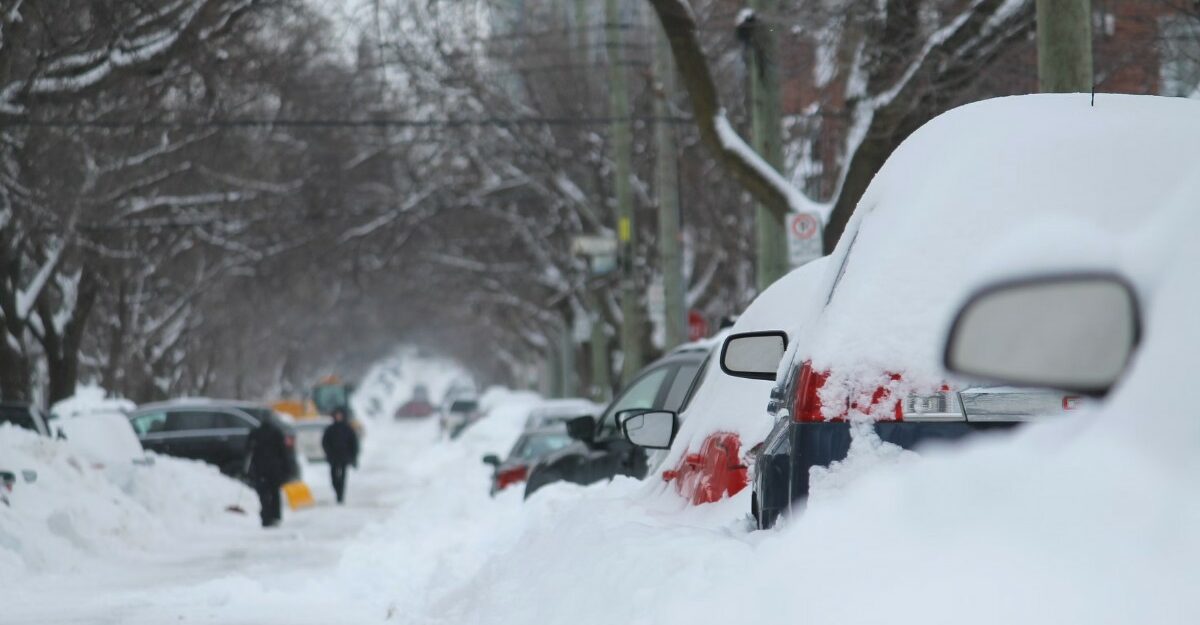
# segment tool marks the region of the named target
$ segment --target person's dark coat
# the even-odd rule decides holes
[[[248,447],[250,458],[247,476],[256,484],[276,488],[288,481],[290,470],[289,455],[284,434],[279,429],[264,423],[250,433]]]
[[[326,428],[322,437],[322,446],[327,462],[332,465],[347,465],[356,464],[359,450],[357,434],[347,420],[336,421]]]

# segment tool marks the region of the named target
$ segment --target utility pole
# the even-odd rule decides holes
[[[628,383],[642,366],[642,313],[635,276],[636,232],[631,190],[631,157],[632,143],[627,79],[621,56],[622,42],[620,0],[606,0],[606,24],[608,51],[610,107],[614,169],[614,182],[617,212],[619,275],[622,317],[620,344],[623,355],[622,383]]]
[[[1039,89],[1043,93],[1087,93],[1093,90],[1092,24],[1091,0],[1036,0],[1036,17]]]
[[[679,203],[677,150],[673,127],[664,120],[672,115],[671,104],[675,90],[675,73],[669,43],[660,26],[654,57],[658,91],[655,95],[654,115],[658,120],[655,125],[656,151],[656,171],[660,257],[663,280],[665,329],[665,349],[670,349],[685,342],[687,338],[684,284],[682,266],[681,216]]]
[[[752,146],[766,162],[778,171],[783,168],[780,78],[778,59],[778,41],[771,20],[777,13],[780,0],[751,0],[751,10],[737,26],[739,37],[743,43],[752,123]],[[775,214],[762,204],[756,204],[755,224],[757,257],[756,270],[756,282],[759,293],[790,270],[786,236],[786,224],[783,216]]]
[[[608,338],[600,301],[594,288],[588,290],[586,303],[591,323],[590,350],[591,362],[591,387],[590,398],[599,403],[607,403],[612,391],[612,387],[608,354]]]
[[[558,360],[561,371],[559,376],[560,382],[560,397],[572,397],[577,394],[576,375],[576,357],[573,327],[569,320],[564,317],[564,326],[560,334],[560,354]]]

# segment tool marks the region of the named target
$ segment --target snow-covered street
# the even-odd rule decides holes
[[[458,575],[480,564],[470,541],[482,525],[491,526],[503,510],[519,510],[520,494],[493,502],[487,498],[487,468],[478,462],[478,449],[496,450],[511,444],[523,418],[521,396],[515,396],[487,427],[481,427],[459,445],[438,445],[435,422],[381,423],[372,429],[360,470],[351,473],[347,505],[336,507],[324,465],[309,465],[305,475],[317,501],[316,507],[287,513],[282,527],[264,531],[258,525],[253,494],[243,490],[240,503],[249,514],[224,513],[211,522],[196,525],[151,552],[80,559],[74,566],[61,562],[49,567],[58,572],[5,582],[22,591],[5,599],[5,623],[97,623],[230,622],[285,623],[376,622],[413,611]]]

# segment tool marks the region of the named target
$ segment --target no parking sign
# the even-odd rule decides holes
[[[790,263],[793,268],[800,266],[823,255],[822,225],[820,216],[816,213],[803,212],[805,213],[794,213],[788,216],[787,225],[789,256]]]

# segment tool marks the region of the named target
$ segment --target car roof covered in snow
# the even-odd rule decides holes
[[[1116,241],[1153,216],[1194,173],[1200,158],[1200,101],[1143,96],[1097,95],[1094,107],[1086,94],[1017,96],[974,103],[946,112],[916,131],[896,149],[868,187],[830,259],[820,289],[821,296],[806,304],[822,310],[795,343],[798,357],[811,359],[815,367],[833,372],[825,391],[862,384],[887,372],[900,373],[909,384],[934,386],[942,382],[941,350],[952,316],[972,288],[991,277],[1030,266],[1072,269],[1079,261],[1078,248],[1086,247],[1090,256],[1104,257],[1105,246],[1094,241]]]

